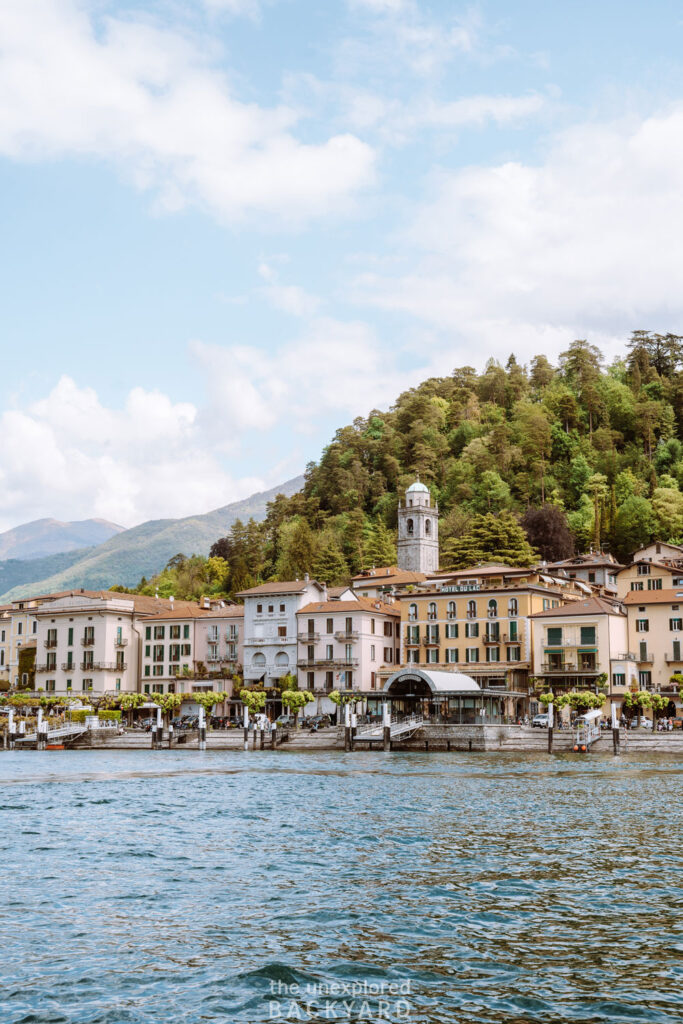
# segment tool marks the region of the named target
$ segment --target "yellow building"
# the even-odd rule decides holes
[[[532,652],[530,615],[585,597],[590,588],[576,581],[557,579],[533,569],[522,569],[501,565],[493,565],[439,575],[431,584],[401,593],[401,648],[403,664],[460,671],[472,677],[483,687],[512,691],[518,695],[508,712],[515,715],[530,710],[522,696],[528,694]]]
[[[645,594],[678,587],[683,587],[683,569],[667,562],[654,560],[648,557],[637,560],[617,573],[617,595],[622,601],[632,592]]]

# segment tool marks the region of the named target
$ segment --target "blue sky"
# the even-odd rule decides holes
[[[433,374],[515,353],[524,361],[540,351],[554,358],[575,337],[588,337],[612,357],[633,328],[681,331],[683,88],[680,59],[683,13],[676,3],[459,3],[415,0],[235,0],[4,0],[0,7],[0,211],[1,221],[0,530],[46,514],[69,519],[99,516],[130,525],[148,518],[203,512],[296,475],[341,425]]]

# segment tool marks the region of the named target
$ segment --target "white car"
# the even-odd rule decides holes
[[[547,713],[541,713],[534,716],[531,723],[532,727],[544,728],[548,728],[549,722]]]

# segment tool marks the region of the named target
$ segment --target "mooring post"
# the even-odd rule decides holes
[[[357,729],[357,714],[354,712],[352,712],[351,717],[350,742],[350,750],[353,751],[354,749],[354,745]]]
[[[613,748],[613,752],[616,757],[620,754],[620,730],[616,704],[612,703],[611,707],[612,727]]]
[[[162,711],[160,705],[157,708],[156,735],[156,739],[157,749],[162,749],[163,737],[163,732]]]
[[[170,750],[172,747],[172,742],[173,738],[174,728],[172,724],[169,724],[168,737],[168,746]]]
[[[384,702],[382,705],[383,740],[383,747],[384,751],[391,751],[391,722],[389,706],[389,702]]]
[[[19,737],[23,738],[26,733],[26,724],[24,720],[19,722],[18,729],[18,733]]]
[[[260,728],[260,749],[263,750],[265,749],[265,722],[261,719]]]
[[[349,704],[345,704],[344,707],[345,742],[345,751],[351,751],[351,709]]]
[[[37,710],[36,744],[37,750],[45,750],[43,732],[43,710],[41,706]]]
[[[14,715],[14,709],[10,708],[8,716],[8,726],[9,748],[11,750],[15,749],[16,736],[15,732]]]
[[[243,719],[244,741],[244,750],[248,752],[248,743],[249,721],[249,710],[247,706],[248,705],[244,705],[243,712]]]
[[[548,704],[548,745],[547,747],[548,753],[552,753],[553,745],[553,736],[554,714],[553,702]]]
[[[276,749],[277,730],[277,726],[274,721],[271,725],[271,749]]]
[[[198,731],[198,749],[201,751],[206,750],[206,732],[205,709],[201,704],[199,708]]]

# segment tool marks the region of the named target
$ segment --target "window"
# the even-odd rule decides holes
[[[649,689],[651,685],[651,671],[646,670],[644,671],[639,671],[638,675],[639,679],[639,685],[641,689]]]
[[[347,634],[351,633],[353,630],[353,622],[352,617],[345,617],[345,630]],[[390,622],[388,626],[391,626]]]
[[[287,633],[287,627],[285,626],[278,626],[278,637],[286,637]]]
[[[511,598],[508,603],[508,616],[515,617],[519,614],[518,609],[518,600],[515,598]]]
[[[419,663],[419,651],[415,649],[412,649],[406,652],[406,659],[407,663]]]
[[[165,635],[165,626],[154,626],[154,639],[164,639]]]
[[[683,619],[679,618],[673,618],[669,620],[669,627],[671,631],[679,631],[683,630]]]
[[[274,606],[272,605],[268,605],[268,612],[269,614],[273,614],[274,612]]]
[[[37,632],[37,627],[38,625],[37,620],[34,619],[32,625],[32,631],[35,635]]]
[[[190,625],[188,624],[184,624],[183,629],[183,638],[185,639],[189,639],[190,637]]]
[[[626,678],[624,673],[614,673],[612,677],[612,682],[615,687],[621,686],[625,686],[625,680]]]
[[[550,605],[550,603],[549,599],[545,598],[544,597],[542,604],[542,608],[544,611],[549,609]]]
[[[314,645],[307,645],[307,659],[310,663],[315,660],[315,650]]]
[[[152,687],[152,692],[157,693],[163,693],[163,684],[153,684]]]
[[[427,518],[425,521],[425,533],[427,536],[431,535],[431,521]]]
[[[486,649],[486,658],[487,662],[500,662],[500,647],[491,647]]]
[[[160,645],[154,645],[154,649],[153,658],[154,662],[163,662],[164,656],[164,644]]]
[[[547,627],[547,646],[562,646],[562,627]]]
[[[57,646],[57,628],[49,628],[47,632],[47,638],[46,645],[48,648]]]
[[[370,631],[372,635],[374,635],[376,631],[376,623],[374,618],[371,618],[370,623]]]
[[[594,571],[589,571],[588,576],[588,581],[592,583],[595,583],[596,579],[596,575]]]
[[[279,605],[279,609],[280,613],[285,613],[285,605],[286,604],[282,603]]]
[[[648,579],[647,584],[647,590],[662,590],[662,577],[659,578],[652,578]]]
[[[144,676],[149,677],[151,673],[151,669],[150,665],[145,665],[144,670]]]
[[[447,607],[447,616],[450,620],[456,618],[456,603],[453,601],[449,601]]]
[[[515,641],[519,638],[518,633],[518,623],[515,621],[509,621],[509,638],[511,641]]]
[[[447,623],[445,628],[446,632],[446,639],[453,639],[458,638],[458,623]]]
[[[147,644],[144,649],[145,657],[148,658],[151,656],[151,645]]]
[[[475,663],[479,662],[479,648],[466,648],[466,663]]]
[[[180,662],[180,644],[171,644],[169,652],[169,662]]]
[[[649,619],[636,619],[636,632],[649,632]]]
[[[178,625],[169,625],[169,639],[180,639],[181,631],[181,627],[178,623]]]
[[[74,632],[73,626],[68,628],[68,633],[67,646],[73,646],[73,642]]]
[[[144,692],[147,694],[151,693],[150,692],[150,684],[146,684],[144,687]]]
[[[351,662],[353,655],[353,646],[350,644],[345,644],[345,659],[347,662]]]
[[[580,626],[580,642],[581,646],[594,646],[596,643],[596,639],[595,626]]]
[[[497,606],[497,601],[493,599],[488,601],[488,617],[493,618],[497,617],[498,613]]]
[[[84,678],[82,682],[82,691],[85,692],[92,691],[93,687],[93,680],[90,678]]]
[[[426,659],[427,663],[437,664],[439,660],[439,651],[435,648],[427,650],[426,655],[427,653]]]
[[[332,690],[333,686],[333,677],[334,675],[332,671],[326,671],[325,676],[325,687],[327,691]]]
[[[412,518],[407,519],[407,532],[410,537],[414,534],[414,523]]]
[[[45,684],[47,693],[48,692],[54,692],[55,690],[55,680],[46,680],[46,684]]]
[[[370,646],[370,660],[374,662],[376,659],[376,649],[374,644]]]
[[[384,647],[383,651],[383,655],[384,663],[387,664],[391,663],[391,659],[392,653],[391,648]],[[431,653],[428,650],[427,654]],[[426,659],[429,660],[429,658]]]
[[[312,619],[307,619],[307,630],[308,634],[315,634],[315,621]]]
[[[23,624],[20,620],[17,624],[17,633],[18,635],[22,635],[23,631]]]
[[[66,683],[66,690],[68,691],[72,690],[72,680],[67,678]]]
[[[650,564],[640,563],[637,566],[637,575],[650,575]]]
[[[333,619],[329,617],[326,621],[326,630],[327,634],[331,634],[334,632]]]
[[[418,624],[413,626],[409,625],[406,628],[406,643],[410,644],[415,645],[419,644],[419,632],[420,628]]]
[[[392,637],[392,625],[391,621],[385,621],[383,625],[383,632],[384,636],[388,637]]]
[[[326,647],[326,660],[331,661],[334,657],[333,649],[333,645],[329,644]]]
[[[164,672],[163,669],[163,665],[156,665],[156,663],[153,667],[153,676],[163,676]],[[158,690],[153,692],[159,692]]]
[[[115,682],[115,687],[116,691],[120,691],[121,689],[121,678],[117,678]]]
[[[517,662],[521,660],[521,650],[520,646],[507,646],[507,662]]]
[[[145,639],[150,641],[151,637],[151,628],[152,627],[148,626],[145,629]]]
[[[468,638],[474,638],[479,636],[479,622],[465,622],[465,636]]]
[[[496,622],[487,623],[486,634],[486,639],[490,641],[498,641],[500,637],[500,623]]]
[[[418,614],[417,605],[413,603],[409,607],[409,619],[413,621],[417,619]]]
[[[631,581],[631,591],[641,591],[644,589],[644,585],[642,581]]]
[[[439,644],[439,627],[438,623],[433,625],[427,625],[425,628],[425,641],[429,644]]]
[[[457,663],[459,660],[459,654],[458,649],[454,648],[450,648],[446,650],[446,663]]]
[[[467,618],[476,618],[477,611],[476,606],[476,602],[473,600],[469,600],[467,607]]]
[[[314,689],[315,679],[315,673],[310,670],[307,674],[307,685],[308,689]]]
[[[263,608],[262,604],[257,604],[256,609],[257,614],[261,614],[262,612],[262,608]]]
[[[430,602],[428,608],[428,619],[437,619],[437,607],[435,602]]]

